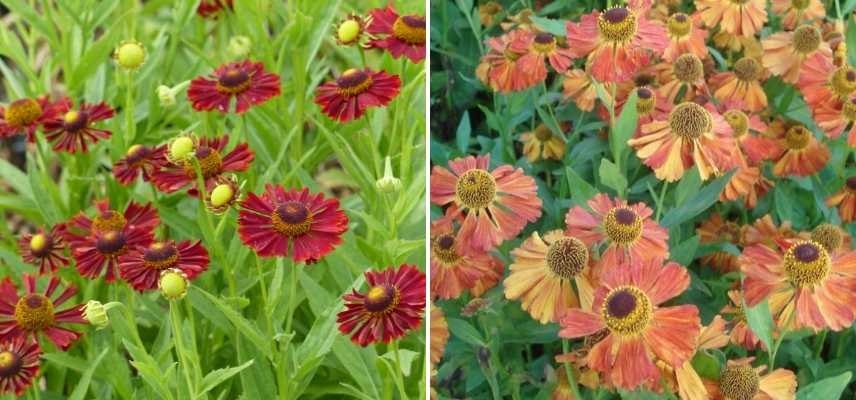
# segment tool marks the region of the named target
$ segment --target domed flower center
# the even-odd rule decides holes
[[[745,82],[754,81],[760,77],[761,71],[761,66],[755,59],[748,57],[743,57],[734,64],[734,73],[738,79]]]
[[[339,41],[344,44],[351,44],[356,42],[359,38],[362,31],[362,25],[358,17],[350,17],[341,23],[338,27],[336,36]]]
[[[751,400],[758,394],[760,385],[759,383],[760,379],[756,371],[749,365],[736,365],[727,367],[721,372],[720,381],[720,390],[724,398],[735,400]]]
[[[844,102],[842,110],[842,115],[847,121],[852,122],[856,122],[856,97],[849,99],[848,101]]]
[[[713,123],[711,114],[702,106],[696,103],[690,102],[684,102],[675,107],[670,114],[669,119],[670,128],[675,135],[684,139],[691,140],[698,139],[704,134],[711,131]]]
[[[10,103],[9,107],[5,112],[4,118],[10,126],[18,128],[30,125],[38,119],[42,115],[43,111],[41,106],[36,100],[26,98],[28,99],[20,99]]]
[[[123,233],[118,231],[109,231],[98,236],[96,240],[96,249],[103,254],[110,256],[123,254],[126,249],[126,239]]]
[[[788,148],[794,150],[800,150],[808,146],[809,142],[811,138],[811,133],[808,129],[801,125],[797,125],[788,129],[786,133],[785,139],[785,143]]]
[[[231,184],[227,183],[223,183],[218,185],[211,191],[210,198],[210,202],[211,206],[216,207],[222,207],[228,205],[236,200],[235,193],[235,189]]]
[[[16,354],[8,350],[0,352],[0,378],[8,378],[16,376],[20,372],[22,365],[22,361],[20,357]]]
[[[628,42],[635,36],[637,29],[637,19],[635,14],[630,10],[624,7],[615,7],[603,12],[599,15],[597,24],[600,35],[608,41],[622,44]]]
[[[637,216],[635,212],[630,209],[625,207],[614,208],[604,217],[604,230],[611,241],[621,245],[628,245],[633,243],[641,237],[642,229],[642,219]]]
[[[840,98],[844,99],[848,98],[850,94],[856,91],[856,70],[853,69],[847,66],[843,66],[834,71],[830,80],[830,87],[835,94]]]
[[[297,201],[289,201],[277,206],[271,216],[272,224],[276,231],[288,237],[299,237],[309,232],[313,221],[313,216],[305,204]]]
[[[424,17],[415,15],[406,15],[398,18],[393,25],[393,36],[397,39],[411,45],[424,45],[426,41],[426,22]]]
[[[804,54],[808,54],[814,52],[819,46],[821,42],[821,33],[816,27],[809,25],[802,25],[795,30],[792,37],[794,49],[798,52]]]
[[[24,296],[19,299],[15,307],[15,312],[14,316],[17,323],[20,327],[29,332],[35,332],[42,331],[53,325],[55,320],[53,304],[50,299],[41,294],[32,293]]]
[[[239,68],[230,68],[218,77],[218,81],[216,87],[217,91],[223,94],[234,95],[242,93],[251,87],[251,78],[247,71]]]
[[[656,97],[651,89],[647,87],[639,87],[637,90],[637,102],[636,107],[638,115],[642,116],[650,114],[653,110],[656,105]]]
[[[748,132],[749,124],[749,119],[747,115],[743,112],[736,109],[732,109],[725,112],[724,117],[726,121],[731,127],[733,131],[733,136],[736,138],[742,137],[744,135]]]
[[[195,151],[196,160],[198,161],[201,172],[204,179],[208,179],[219,175],[222,171],[223,164],[221,155],[218,150],[208,147],[201,147]],[[196,178],[196,172],[193,159],[185,161],[184,166],[184,170],[186,175],[191,178]]]
[[[823,281],[829,273],[831,261],[828,253],[819,243],[812,241],[801,241],[787,250],[784,257],[784,268],[787,275],[792,284],[797,287],[813,287]]]
[[[556,47],[556,41],[555,37],[551,33],[537,33],[534,38],[533,43],[533,48],[538,52],[542,54],[548,54],[554,51]]]
[[[623,336],[639,335],[648,325],[652,317],[652,305],[647,295],[641,290],[634,286],[621,286],[611,290],[607,296],[601,309],[601,313],[607,327],[611,332]]]
[[[737,241],[740,237],[740,226],[733,222],[728,221],[721,229],[719,237],[721,241],[729,242],[733,242]]]
[[[799,10],[803,10],[807,9],[810,3],[810,0],[791,0],[791,5],[794,9]]]
[[[125,226],[126,220],[122,214],[112,210],[107,210],[100,213],[94,218],[91,225],[92,229],[95,233],[101,233],[111,231],[121,231]]]
[[[179,259],[179,253],[173,242],[155,242],[143,251],[143,258],[145,266],[150,269],[160,271],[166,269],[175,267],[178,263]]]
[[[686,36],[690,33],[691,29],[691,22],[689,18],[686,14],[682,13],[677,13],[670,16],[667,22],[667,28],[670,35],[675,38],[681,38]]]
[[[846,188],[852,193],[856,193],[856,176],[850,176],[846,181]]]
[[[449,232],[438,236],[433,239],[432,250],[433,257],[438,260],[447,265],[455,265],[463,258],[457,252],[454,247],[455,243],[455,236]]]
[[[588,250],[584,243],[578,239],[571,237],[562,237],[562,238],[550,244],[547,251],[546,258],[547,265],[552,272],[563,279],[570,280],[579,275],[588,264],[589,256]]]
[[[673,72],[676,78],[682,82],[689,84],[697,82],[703,78],[704,68],[701,60],[694,53],[686,53],[676,58],[673,64]]]
[[[75,132],[87,126],[89,117],[87,112],[82,111],[69,111],[64,115],[63,122],[63,130],[70,132]]]
[[[398,305],[400,301],[400,294],[396,288],[385,285],[380,285],[374,286],[367,293],[364,304],[366,310],[374,314],[379,315],[387,314],[393,311]]]
[[[810,239],[819,244],[828,252],[833,252],[841,246],[843,241],[843,236],[841,230],[834,225],[826,223],[819,225],[811,232]]]
[[[32,237],[29,244],[31,253],[37,257],[42,257],[48,254],[53,245],[53,241],[51,236],[40,233],[33,236]]]
[[[537,139],[542,142],[547,142],[554,136],[550,128],[543,124],[539,124],[535,129],[534,134]]]
[[[493,203],[496,193],[496,183],[494,177],[487,171],[480,169],[473,169],[463,173],[458,179],[456,185],[456,196],[466,208],[477,209],[485,208]]]
[[[135,144],[129,148],[126,154],[126,160],[129,165],[135,165],[142,161],[149,155],[150,151],[147,147],[139,144]]]
[[[337,79],[338,93],[348,97],[356,96],[367,91],[372,86],[373,82],[372,76],[365,71],[356,69],[347,70]]]

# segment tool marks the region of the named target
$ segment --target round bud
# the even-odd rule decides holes
[[[136,69],[144,63],[146,54],[143,46],[139,42],[133,41],[127,41],[122,43],[115,49],[114,57],[120,66],[127,69]]]
[[[234,195],[234,191],[230,185],[226,184],[220,184],[213,189],[210,196],[210,201],[212,206],[216,207],[220,207],[228,203],[232,200]]]
[[[175,269],[170,269],[162,271],[158,285],[162,295],[169,300],[177,300],[183,298],[186,294],[188,285],[188,281],[184,273]]]
[[[187,158],[192,152],[194,148],[194,143],[191,138],[186,136],[181,137],[177,138],[170,144],[169,151],[171,158],[175,160],[183,160]]]
[[[353,19],[348,19],[340,24],[337,30],[337,37],[340,42],[348,44],[353,43],[358,37],[360,33],[361,28],[359,22]]]

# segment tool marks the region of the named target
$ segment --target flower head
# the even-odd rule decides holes
[[[85,305],[82,311],[84,319],[98,330],[106,328],[109,324],[109,318],[106,307],[100,302],[96,300],[90,300]]]
[[[334,29],[334,38],[339,45],[346,46],[356,45],[363,46],[362,39],[367,38],[371,36],[365,31],[372,20],[371,17],[366,18],[353,14],[349,14],[346,18],[339,22]]]
[[[823,41],[820,30],[812,25],[802,25],[792,32],[779,32],[764,38],[761,42],[764,52],[762,60],[763,66],[774,75],[781,76],[785,82],[794,83],[798,81],[802,64],[808,59],[814,57],[823,57],[831,60],[832,52],[828,44]]]
[[[457,233],[448,221],[441,220],[432,225],[431,240],[430,244],[431,248],[431,295],[444,299],[458,298],[463,292],[474,287],[477,281],[492,271],[493,258],[485,252],[470,252],[457,239]]]
[[[695,0],[696,9],[701,19],[707,27],[719,27],[725,32],[732,35],[751,37],[759,32],[768,19],[766,9],[766,0]]]
[[[351,341],[364,347],[372,343],[388,343],[405,335],[419,326],[425,306],[425,275],[413,266],[405,264],[396,269],[392,267],[382,271],[368,271],[364,273],[369,290],[364,293],[354,290],[349,294],[344,295],[345,309],[337,314],[340,333],[351,336]]]
[[[152,242],[150,245],[137,247],[122,255],[119,260],[121,278],[127,282],[136,290],[140,292],[156,289],[162,270],[177,270],[183,273],[187,280],[191,280],[208,269],[209,261],[208,253],[199,240],[195,242],[187,241],[177,242],[169,240]]]
[[[524,143],[523,152],[530,162],[534,162],[540,159],[551,159],[559,161],[563,159],[565,155],[566,147],[565,141],[558,135],[554,133],[546,124],[540,123],[533,131],[525,132],[520,136],[520,141]]]
[[[856,220],[856,175],[847,178],[843,187],[837,192],[828,198],[826,202],[827,206],[832,207],[838,206],[838,213],[843,223],[848,223]]]
[[[83,308],[82,303],[60,311],[57,309],[77,293],[77,288],[70,286],[61,291],[59,295],[55,296],[57,290],[60,286],[59,278],[52,277],[43,292],[37,292],[36,277],[25,273],[22,277],[26,291],[19,296],[17,288],[8,277],[0,283],[0,343],[12,340],[37,340],[40,334],[46,337],[59,348],[64,351],[82,335],[80,333],[60,326],[66,324],[87,324],[82,312]]]
[[[243,59],[248,57],[252,49],[253,44],[249,37],[238,35],[230,38],[227,50],[230,56],[234,59]]]
[[[196,11],[198,15],[204,18],[211,18],[213,19],[219,16],[221,11],[232,8],[234,0],[201,0],[198,6]]]
[[[223,64],[216,69],[211,76],[201,76],[192,80],[187,94],[195,110],[200,111],[207,111],[216,110],[222,113],[229,113],[232,97],[236,100],[235,113],[244,113],[252,106],[261,104],[280,94],[280,79],[277,74],[265,71],[262,62],[245,61]]]
[[[62,116],[64,111],[59,111],[62,109],[67,110],[70,105],[70,99],[66,97],[61,98],[55,102],[51,102],[47,95],[36,99],[24,98],[13,101],[6,108],[0,107],[0,138],[10,137],[17,134],[26,134],[29,142],[31,143],[35,142],[35,133],[38,127],[44,124],[45,122]]]
[[[784,150],[775,159],[775,164],[773,168],[773,173],[778,176],[810,176],[820,171],[830,159],[830,152],[828,147],[816,138],[813,132],[803,125],[798,123],[787,123],[777,120],[770,125],[768,134],[776,140],[779,148]]]
[[[668,17],[666,24],[667,32],[669,40],[669,44],[664,51],[663,58],[668,61],[673,61],[683,54],[693,54],[700,59],[704,59],[709,54],[705,43],[709,33],[698,23],[699,19],[696,14],[692,16],[681,12],[676,12]]]
[[[743,102],[749,111],[758,112],[766,108],[768,100],[760,81],[765,79],[766,72],[761,62],[757,59],[746,56],[736,61],[733,65],[733,71],[719,73],[710,78],[711,84],[715,89],[714,95],[721,102]]]
[[[848,101],[851,95],[856,95],[856,69],[849,65],[836,66],[831,58],[820,56],[807,58],[802,64],[797,85],[810,108],[815,110],[825,103]]]
[[[129,185],[135,181],[138,176],[142,175],[144,181],[149,181],[154,173],[166,164],[165,151],[166,153],[166,145],[161,145],[152,147],[140,144],[135,144],[128,148],[126,155],[114,164],[112,170],[114,176],[119,183],[123,185]]]
[[[391,75],[383,71],[373,71],[369,69],[348,69],[334,81],[327,82],[319,86],[316,93],[315,103],[319,105],[324,113],[331,118],[344,122],[362,117],[366,110],[371,107],[386,107],[400,92],[401,82],[398,75]]]
[[[206,208],[211,212],[218,215],[222,214],[238,204],[242,198],[242,184],[238,183],[237,178],[233,175],[225,175],[217,178],[214,183],[211,191],[207,195],[205,199]]]
[[[56,114],[55,118],[44,120],[44,127],[46,138],[54,143],[53,150],[75,153],[76,151],[87,152],[89,145],[110,137],[112,132],[95,128],[92,126],[98,122],[112,118],[115,112],[107,103],[90,104],[82,103],[78,110],[71,110],[71,102],[64,102],[56,106]]]
[[[823,3],[819,0],[771,0],[771,13],[775,15],[783,16],[782,21],[783,29],[792,30],[802,21],[812,21],[823,18],[826,13]]]
[[[426,40],[426,20],[424,16],[418,15],[399,15],[391,4],[384,8],[370,10],[370,21],[366,29],[371,35],[386,35],[385,37],[373,39],[369,42],[370,46],[387,50],[393,58],[397,59],[403,55],[415,63],[421,62],[425,57],[426,50],[425,46]]]
[[[176,139],[171,143],[166,156],[170,161],[166,163],[156,172],[151,176],[151,181],[159,191],[170,193],[178,190],[189,184],[192,185],[191,194],[195,195],[201,190],[197,186],[197,165],[206,186],[205,191],[212,189],[218,178],[227,174],[247,170],[255,155],[246,143],[239,143],[227,154],[225,150],[229,140],[229,135],[224,135],[218,138],[203,137],[194,143],[192,138],[183,136]],[[189,148],[185,148],[189,139]]]
[[[39,266],[39,274],[46,274],[56,271],[58,267],[68,265],[68,258],[64,256],[65,244],[62,234],[65,228],[65,225],[56,225],[49,229],[40,229],[36,234],[28,234],[22,235],[18,242],[18,247],[24,262]]]
[[[20,338],[0,342],[0,395],[12,393],[21,398],[24,393],[32,384],[40,368],[40,359],[42,352],[38,343]]]
[[[786,369],[777,369],[771,372],[766,372],[767,366],[752,367],[753,357],[734,360],[728,360],[725,367],[721,369],[718,381],[705,381],[705,386],[712,400],[738,400],[791,399],[795,398],[797,383],[795,374],[791,371]]]
[[[594,108],[595,103],[598,98],[596,83],[592,76],[582,69],[570,69],[562,74],[563,94],[565,99],[572,99],[579,109],[583,111],[590,111]],[[605,95],[609,102],[612,83],[607,83],[604,88]]]
[[[173,269],[168,269],[161,271],[158,282],[158,288],[164,297],[171,301],[175,300],[179,300],[186,296],[187,290],[189,283],[187,276],[181,270]]]
[[[513,52],[523,54],[518,60],[521,71],[526,74],[534,75],[538,81],[543,81],[548,73],[545,62],[549,64],[557,73],[565,73],[571,65],[574,55],[569,49],[560,44],[557,38],[550,33],[542,32],[532,32],[525,30],[521,30],[520,34],[516,36],[514,41],[510,43],[510,48]]]
[[[758,348],[766,350],[766,346],[752,331],[748,324],[744,310],[742,294],[736,290],[731,290],[727,292],[730,302],[719,312],[728,319],[728,325],[730,329],[729,341],[751,351]]]
[[[543,74],[528,73],[524,71],[522,62],[520,60],[529,50],[512,44],[524,41],[532,33],[524,29],[516,29],[497,37],[486,40],[487,52],[481,59],[475,73],[482,82],[493,90],[502,93],[516,92],[527,89],[543,81],[547,77]]]

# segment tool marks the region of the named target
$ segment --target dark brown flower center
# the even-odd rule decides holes
[[[310,231],[311,225],[313,220],[313,216],[307,206],[301,202],[295,201],[289,201],[277,206],[271,216],[272,224],[276,231],[288,237],[296,237],[301,236]]]
[[[5,112],[4,118],[10,126],[19,128],[30,125],[38,119],[42,115],[43,111],[39,103],[35,100],[26,98],[27,99],[20,99],[10,103],[9,107]]]
[[[426,40],[426,29],[425,31],[426,22],[424,17],[416,15],[406,15],[398,18],[393,25],[393,36],[397,39],[411,45],[424,45]]]
[[[696,103],[690,102],[684,102],[675,107],[670,114],[669,119],[670,128],[675,135],[688,140],[698,139],[704,134],[711,131],[713,123],[711,114],[702,106]]]
[[[534,38],[534,42],[533,47],[536,51],[542,54],[548,54],[555,50],[556,46],[556,42],[555,38],[551,33],[537,33]]]
[[[792,284],[797,287],[813,287],[822,282],[829,273],[831,261],[828,252],[819,243],[812,241],[803,241],[796,244],[787,250],[784,257],[784,268],[787,275]]]
[[[856,191],[856,176],[850,176],[846,181],[846,187],[851,191]]]
[[[547,265],[552,272],[558,276],[564,279],[570,280],[577,276],[588,265],[589,254],[588,250],[584,243],[577,239],[572,237],[564,237],[549,245],[546,256],[546,261]]]
[[[610,331],[621,336],[631,336],[638,335],[646,328],[652,317],[652,306],[649,298],[642,290],[634,286],[621,286],[611,290],[607,296],[602,307],[601,313],[607,327]]]
[[[126,154],[126,162],[130,165],[135,165],[147,158],[151,151],[148,147],[139,144],[135,144],[129,148]]]
[[[146,267],[150,269],[159,271],[174,267],[178,264],[179,258],[179,254],[177,249],[173,242],[155,242],[143,251],[143,257]]]
[[[356,96],[368,90],[373,85],[373,79],[370,74],[365,71],[356,69],[348,69],[336,81],[338,88],[338,93],[344,96],[349,97]]]
[[[63,122],[63,129],[68,132],[74,132],[78,131],[83,128],[87,127],[89,120],[89,116],[87,112],[81,111],[69,111],[64,115]]]
[[[641,236],[643,224],[641,218],[638,217],[635,212],[628,208],[624,207],[614,208],[605,216],[603,224],[607,236],[611,241],[621,245],[629,245],[636,242]]]
[[[373,314],[383,315],[392,312],[398,305],[400,301],[400,295],[397,289],[394,287],[386,285],[381,285],[377,286],[373,286],[367,293],[364,304],[366,310]]]
[[[100,252],[106,255],[118,255],[125,252],[126,239],[123,232],[117,231],[108,231],[98,236],[96,240],[96,249]]]
[[[96,233],[101,233],[109,231],[121,231],[125,226],[126,220],[122,214],[112,210],[108,210],[100,213],[92,220],[92,231]]]
[[[20,298],[16,304],[14,317],[18,325],[23,329],[30,332],[36,332],[41,331],[53,325],[55,319],[53,305],[50,299],[41,294],[31,293]]]
[[[447,233],[435,237],[432,244],[432,251],[433,257],[447,265],[456,265],[462,258],[462,256],[458,254],[454,247],[455,243],[455,236],[451,233]]]
[[[683,13],[676,13],[669,17],[667,24],[667,28],[670,35],[677,38],[681,38],[688,35],[691,30],[691,23],[687,15]]]
[[[802,25],[795,30],[793,34],[793,44],[796,51],[803,54],[808,54],[817,50],[821,42],[821,33],[816,27],[809,25]]]
[[[195,157],[198,162],[203,178],[207,179],[218,176],[222,171],[223,164],[221,155],[219,151],[213,148],[207,147],[201,147],[195,151]],[[184,162],[184,169],[187,176],[192,178],[196,177],[195,167],[192,159]]]
[[[749,365],[736,365],[726,367],[722,372],[720,378],[720,389],[725,398],[735,400],[751,400],[758,394],[760,386],[758,373]]]
[[[218,77],[216,88],[220,93],[232,95],[243,93],[245,91],[250,87],[251,81],[250,76],[247,71],[239,68],[230,68]]]
[[[652,90],[647,87],[639,87],[637,90],[637,102],[636,106],[638,114],[642,116],[650,114],[653,110],[656,105],[656,98]]]
[[[615,7],[601,13],[598,19],[598,29],[601,36],[608,41],[619,43],[625,43],[632,39],[636,33],[637,27],[636,15],[631,11],[624,7]]]
[[[7,350],[0,352],[0,378],[6,379],[7,378],[12,378],[18,375],[21,369],[23,364],[20,356],[12,351]]]
[[[473,169],[463,173],[458,179],[456,186],[456,193],[457,197],[461,203],[468,208],[473,209],[479,209],[486,208],[493,203],[496,193],[496,183],[494,177],[487,171],[480,169]]]

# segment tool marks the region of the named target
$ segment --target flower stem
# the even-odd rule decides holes
[[[572,364],[569,360],[565,362],[565,371],[567,380],[570,387],[574,396],[574,399],[581,400],[582,398],[580,394],[579,389],[575,380],[574,379],[572,371]],[[563,353],[568,354],[570,351],[570,344],[568,339],[563,339],[562,343]]]
[[[829,330],[826,330],[822,331],[819,337],[815,339],[815,343],[814,354],[816,359],[819,359],[820,355],[823,350],[828,331]]]
[[[769,371],[771,372],[774,370],[775,360],[778,350],[783,340],[787,333],[787,329],[788,329],[795,318],[796,310],[791,312],[791,313],[786,323],[783,325],[778,338],[775,341],[772,349],[769,354]]]
[[[125,133],[125,147],[130,146],[133,142],[135,135],[134,108],[134,95],[133,91],[134,87],[134,73],[131,69],[126,72],[127,83],[125,103],[126,130]]]
[[[403,372],[401,366],[399,350],[398,340],[394,340],[391,345],[393,349],[394,353],[395,368],[394,375],[395,381],[401,400],[407,400],[408,398],[404,385]]]
[[[368,65],[366,60],[365,51],[362,46],[356,46],[358,47],[362,65],[364,69],[368,69]]]
[[[190,375],[189,369],[190,363],[185,351],[182,335],[180,309],[178,305],[178,301],[170,301],[170,312],[173,334],[173,339],[177,356],[179,363],[179,368],[181,369],[187,384],[191,397],[195,397],[196,392],[193,380]]]
[[[287,313],[285,333],[288,334],[291,332],[292,323],[295,305],[294,300],[297,294],[297,283],[298,279],[297,270],[299,266],[295,264],[291,266],[291,272],[288,304],[287,305]]]

